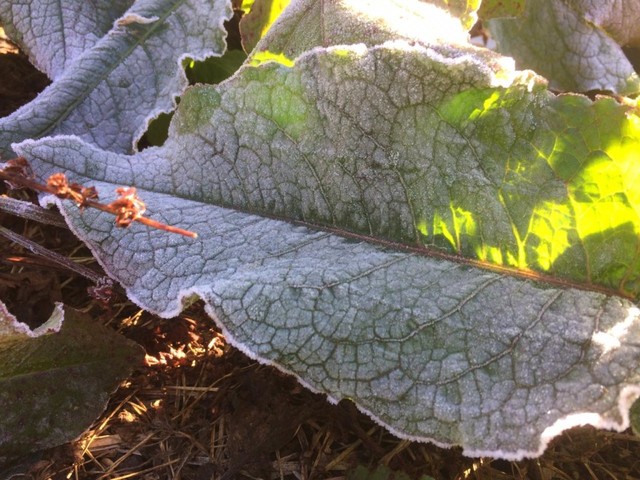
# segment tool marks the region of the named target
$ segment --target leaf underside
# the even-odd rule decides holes
[[[121,183],[139,186],[153,218],[198,232],[195,241],[134,225],[126,231],[116,230],[109,215],[62,206],[74,232],[87,243],[106,270],[126,287],[130,299],[160,316],[173,316],[197,296],[205,300],[206,308],[232,343],[251,356],[297,376],[307,387],[326,393],[332,401],[351,397],[364,412],[402,437],[464,447],[466,454],[516,458],[540,454],[550,439],[564,428],[583,423],[619,429],[628,425],[628,406],[638,393],[639,311],[629,299],[593,291],[597,288],[634,297],[638,295],[638,195],[632,185],[639,169],[630,161],[638,140],[637,119],[612,101],[591,102],[581,97],[554,97],[529,77],[518,77],[494,57],[470,48],[410,46],[399,42],[368,48],[363,46],[320,48],[298,58],[291,69],[274,63],[245,69],[219,87],[193,87],[182,99],[165,145],[129,157],[97,149],[73,137],[27,141],[15,147],[43,177],[58,170],[105,193]],[[469,261],[436,258],[353,237],[352,233],[413,246],[442,249]],[[548,283],[480,268],[474,262],[486,262],[550,275],[559,281]],[[292,223],[293,219],[332,228],[332,232]]]

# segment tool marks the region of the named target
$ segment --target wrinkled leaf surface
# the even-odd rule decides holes
[[[94,46],[113,26],[113,22],[123,14],[132,4],[132,0],[95,0],[91,2],[80,0],[73,0],[62,3],[55,1],[22,1],[18,2],[6,1],[0,3],[0,23],[8,34],[30,58],[33,64],[52,79],[56,79],[86,50]]]
[[[271,60],[291,65],[293,59],[313,48],[337,45],[361,43],[371,46],[389,41],[402,39],[412,42],[424,44],[440,42],[466,44],[468,38],[467,31],[460,19],[451,15],[444,9],[430,2],[391,0],[381,2],[374,0],[344,0],[328,2],[322,2],[314,0],[299,0],[292,3],[278,18],[253,50],[251,56],[254,64]],[[458,11],[466,11],[467,1],[455,1]]]
[[[22,16],[14,15],[13,25],[19,24],[17,17],[33,19],[23,27],[33,29],[21,39],[29,51],[37,51],[37,57],[47,57],[51,51],[67,52],[66,43],[68,38],[85,38],[75,43],[89,48],[80,53],[74,48],[70,59],[51,60],[52,66],[47,68],[56,80],[34,100],[9,116],[0,120],[0,159],[10,159],[14,154],[10,146],[12,142],[57,134],[74,134],[100,147],[122,152],[132,152],[136,142],[146,129],[149,120],[163,111],[169,111],[175,107],[174,97],[182,93],[187,83],[180,61],[185,57],[200,59],[212,55],[221,55],[225,49],[223,21],[231,15],[230,3],[225,0],[206,2],[195,0],[139,0],[116,21],[106,35],[95,42],[95,31],[75,30],[75,37],[68,34],[68,26],[59,34],[54,34],[56,25],[49,20],[49,8],[60,9],[59,2],[30,2],[22,5]],[[113,11],[106,9],[92,11],[94,15],[101,15],[102,24],[111,19]],[[40,53],[40,45],[46,45],[46,49]]]
[[[602,426],[624,426],[628,419],[619,399],[632,397],[624,387],[637,382],[639,313],[632,303],[619,297],[575,288],[605,288],[611,292],[637,285],[637,265],[609,270],[627,250],[610,249],[591,260],[588,239],[638,240],[622,233],[638,223],[626,200],[600,197],[603,187],[593,175],[583,181],[591,150],[576,158],[563,156],[564,130],[596,127],[580,124],[586,113],[616,105],[550,97],[545,90],[529,92],[525,86],[496,87],[506,72],[494,73],[471,54],[447,59],[442,52],[396,44],[389,46],[321,49],[297,59],[293,69],[274,64],[246,70],[221,86],[194,88],[183,98],[165,146],[130,157],[99,151],[73,138],[24,143],[19,149],[45,174],[61,170],[108,191],[116,184],[133,183],[146,191],[144,197],[158,219],[199,232],[196,242],[135,226],[126,232],[113,230],[109,216],[66,209],[75,230],[139,305],[166,317],[175,314],[197,294],[231,341],[250,355],[297,375],[304,383],[336,400],[352,397],[365,412],[404,437],[463,445],[468,453],[516,458],[539,453],[560,427],[586,421]],[[473,258],[554,272],[553,279],[537,281],[480,268]],[[578,227],[581,219],[606,206],[626,212],[619,225]],[[434,258],[383,243],[389,239],[417,248],[439,246],[470,258]],[[347,238],[268,217],[274,216],[329,226],[345,236],[354,231],[368,238]],[[625,164],[624,148],[618,146],[618,155],[603,162],[617,169]],[[549,108],[565,109],[566,117],[548,114]],[[570,189],[564,177],[577,179]],[[629,187],[619,195],[633,196]]]
[[[459,27],[449,45],[425,26],[439,19],[425,15],[422,41],[383,43],[394,29],[379,19],[344,13],[348,2],[338,2],[326,25],[342,25],[340,42],[357,44],[323,48],[323,33],[309,2],[295,2],[257,46],[288,59],[244,68],[222,85],[191,88],[182,99],[165,145],[130,156],[105,151],[71,136],[24,142],[14,148],[30,160],[41,178],[61,170],[77,181],[97,185],[105,201],[116,184],[139,186],[152,218],[198,232],[197,241],[134,225],[128,230],[116,230],[109,215],[63,207],[70,225],[138,304],[159,315],[171,317],[198,296],[230,341],[251,356],[297,376],[302,383],[336,401],[348,397],[373,418],[404,438],[463,446],[467,454],[516,458],[540,454],[551,438],[568,426],[585,423],[619,429],[629,426],[628,407],[639,394],[640,312],[631,300],[640,293],[638,249],[639,213],[637,152],[640,122],[631,110],[612,101],[550,95],[537,76],[515,72],[509,60],[458,42]],[[278,30],[289,37],[285,46],[269,35]]]
[[[527,0],[524,14],[515,18],[497,18],[487,22],[492,35],[496,40],[500,51],[515,58],[519,68],[530,68],[549,79],[551,88],[563,91],[581,91],[602,90],[627,95],[640,93],[640,79],[623,52],[621,46],[637,44],[640,37],[640,3],[634,0],[621,0],[604,2],[588,0]]]

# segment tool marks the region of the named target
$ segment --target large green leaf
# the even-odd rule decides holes
[[[63,208],[75,233],[84,239],[108,272],[124,285],[131,299],[161,316],[173,316],[197,295],[231,341],[251,356],[297,376],[308,387],[326,393],[332,401],[350,397],[369,415],[403,437],[464,446],[466,454],[519,458],[540,453],[551,438],[564,428],[583,423],[619,429],[628,426],[628,406],[639,393],[640,313],[632,302],[614,293],[638,296],[638,195],[633,187],[639,169],[631,160],[639,137],[637,116],[612,101],[552,96],[535,78],[512,71],[507,60],[476,48],[396,42],[370,47],[359,45],[314,49],[296,59],[291,69],[278,63],[246,68],[220,86],[191,88],[182,99],[165,145],[130,157],[100,150],[71,136],[24,142],[15,149],[30,159],[41,177],[61,170],[77,181],[95,184],[103,193],[119,183],[139,186],[154,218],[198,232],[196,241],[137,226],[117,231],[107,214]],[[613,213],[608,222],[600,222],[604,211]]]
[[[82,7],[62,6],[56,1],[4,2],[0,8],[0,22],[11,25],[9,31],[19,37],[38,65],[42,66],[56,80],[32,102],[0,121],[0,159],[14,157],[10,144],[19,140],[57,134],[74,134],[103,148],[130,153],[152,118],[175,107],[174,97],[182,93],[187,83],[180,61],[187,56],[196,59],[222,54],[225,48],[223,21],[231,15],[230,1],[224,0],[208,2],[193,0],[138,0],[113,25],[106,35],[100,35],[121,9],[111,7],[109,1],[98,1],[96,8],[87,8],[92,17],[86,20]],[[78,20],[70,25],[76,15]],[[55,22],[63,23],[57,28]],[[51,52],[60,53],[52,57]]]
[[[640,92],[640,78],[626,58],[621,46],[640,44],[640,4],[635,0],[625,0],[602,2],[587,0],[527,0],[524,14],[515,18],[499,18],[486,22],[501,51],[515,58],[519,68],[530,68],[547,77],[553,88],[565,91],[579,91],[602,90],[625,94],[636,94]]]
[[[258,0],[251,5],[249,12],[244,14],[240,22],[239,26],[241,34],[243,47],[246,52],[250,52],[256,45],[280,14],[290,2],[290,0]]]
[[[477,15],[477,11],[483,0],[420,0],[424,3],[431,3],[445,9],[453,16],[460,19],[464,27],[468,30],[476,23],[478,17]]]
[[[57,305],[50,319],[40,327],[32,331],[14,318],[0,301],[0,415],[0,462],[12,457],[47,448],[72,440],[79,436],[105,408],[110,394],[142,359],[142,349],[130,341],[71,309],[67,309],[64,321],[62,305]]]

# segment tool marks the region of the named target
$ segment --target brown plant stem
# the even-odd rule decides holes
[[[104,204],[80,194],[80,198],[61,193],[61,190],[48,185],[44,185],[31,178],[28,178],[23,175],[14,174],[0,169],[0,179],[8,182],[14,185],[31,189],[39,192],[51,194],[63,199],[73,199],[81,208],[88,207],[93,208],[121,217],[122,213],[113,205],[118,203],[118,199],[112,204]],[[143,216],[134,212],[134,214],[128,217],[129,222],[116,221],[117,225],[121,227],[126,226],[132,221],[137,221],[147,226],[172,233],[175,233],[192,238],[197,238],[197,233],[177,227],[167,225]],[[63,174],[56,174],[55,177],[64,179]]]
[[[4,196],[0,196],[0,211],[26,219],[33,220],[37,222],[62,228],[68,228],[64,218],[58,213],[39,206],[32,203]]]
[[[48,249],[36,243],[31,240],[4,227],[0,226],[0,234],[12,242],[26,248],[36,255],[47,259],[86,278],[97,284],[103,277],[103,276],[89,268],[70,260],[66,257]]]

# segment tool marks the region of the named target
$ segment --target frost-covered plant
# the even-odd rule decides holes
[[[162,317],[174,316],[197,297],[229,341],[250,356],[296,376],[301,383],[335,401],[349,397],[366,413],[401,437],[463,447],[466,454],[514,458],[539,455],[557,433],[578,423],[618,429],[629,426],[629,406],[640,393],[640,313],[635,303],[640,292],[640,196],[638,192],[640,123],[633,100],[552,94],[544,78],[531,71],[517,71],[512,59],[467,43],[468,30],[475,22],[478,2],[294,0],[257,45],[244,66],[220,86],[194,86],[183,93],[164,145],[134,154],[134,145],[151,117],[169,109],[184,86],[180,61],[223,52],[222,25],[231,8],[223,1],[136,1],[128,11],[112,11],[99,39],[65,28],[54,30],[84,44],[57,60],[38,43],[53,26],[32,24],[4,4],[0,19],[40,65],[50,65],[54,83],[33,102],[0,122],[0,151],[4,157],[26,156],[41,180],[59,171],[74,181],[111,192],[114,185],[132,185],[143,193],[151,218],[197,232],[197,240],[174,236],[139,225],[117,231],[108,215],[68,206],[49,196],[42,202],[59,204],[69,225],[135,303]],[[584,9],[594,2],[551,1],[545,18],[571,52],[591,58],[594,39],[622,21],[615,9]],[[547,72],[554,88],[595,89],[626,95],[638,93],[637,74],[623,65],[623,51],[610,35],[594,66],[573,73],[562,49],[557,54],[575,84],[556,77],[552,66]],[[518,17],[488,22],[502,48],[511,50],[522,67],[530,66],[529,58],[512,49],[520,35],[536,49],[525,28],[540,29],[538,2],[530,1]]]

